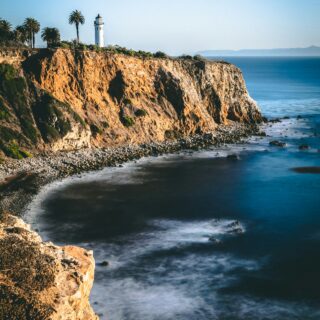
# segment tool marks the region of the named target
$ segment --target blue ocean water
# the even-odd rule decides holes
[[[297,174],[292,167],[320,167],[320,59],[310,58],[232,58],[228,60],[242,69],[250,94],[259,104],[265,115],[271,118],[290,117],[265,128],[269,137],[251,139],[245,144],[198,152],[146,159],[118,168],[111,168],[53,185],[42,192],[31,205],[29,216],[45,238],[55,242],[80,245],[93,250],[97,261],[96,279],[92,295],[92,304],[101,319],[120,320],[138,320],[277,319],[320,319],[320,174]],[[288,147],[281,149],[269,146],[269,142],[275,139],[285,141]],[[226,155],[235,153],[240,155],[240,161],[227,159]],[[304,151],[298,150],[301,144],[308,144],[311,148]],[[98,262],[109,261],[109,267],[101,267]]]

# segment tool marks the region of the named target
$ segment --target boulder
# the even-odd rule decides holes
[[[306,150],[310,149],[310,146],[308,145],[304,144],[299,146],[299,150],[303,151]]]
[[[281,147],[281,148],[286,147],[286,143],[281,141],[275,140],[273,142],[272,140],[269,144],[270,146]]]

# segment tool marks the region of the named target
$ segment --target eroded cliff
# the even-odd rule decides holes
[[[25,52],[4,52],[0,57],[0,132],[2,153],[14,157],[23,157],[28,155],[24,151],[37,152],[43,150],[68,150],[86,147],[102,147],[126,144],[137,144],[155,141],[159,142],[183,136],[214,131],[218,124],[226,124],[232,121],[251,123],[261,122],[262,118],[256,104],[249,96],[240,70],[234,66],[226,63],[183,59],[140,58],[109,53],[88,51],[75,51],[60,49]]]

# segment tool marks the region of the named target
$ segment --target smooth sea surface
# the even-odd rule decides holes
[[[119,320],[174,320],[255,319],[300,320],[320,319],[320,174],[297,174],[291,168],[320,166],[320,58],[225,58],[242,69],[250,94],[259,104],[266,117],[290,117],[265,128],[268,136],[264,138],[251,138],[247,143],[197,152],[188,152],[156,158],[149,158],[128,164],[121,168],[107,168],[101,171],[68,179],[45,188],[33,202],[26,216],[45,239],[60,244],[75,244],[93,250],[97,262],[96,277],[91,300],[93,307],[102,319]],[[269,142],[276,139],[287,142],[287,148],[270,147]],[[239,154],[240,160],[226,159],[227,154]],[[303,151],[298,150],[301,144],[309,145],[310,149]],[[108,260],[109,266],[103,267],[98,264]]]

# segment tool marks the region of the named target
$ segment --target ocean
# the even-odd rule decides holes
[[[270,118],[285,117],[281,122],[266,126],[267,137],[252,137],[247,143],[196,152],[186,152],[154,158],[147,158],[116,168],[107,168],[101,171],[70,178],[46,187],[31,204],[26,217],[45,239],[60,244],[74,244],[93,250],[97,264],[95,282],[91,299],[92,305],[101,319],[120,320],[201,320],[228,319],[232,320],[287,319],[320,319],[320,174],[299,174],[292,169],[298,167],[320,167],[320,58],[251,58],[224,58],[242,69],[251,96],[258,102],[264,115]],[[269,146],[270,140],[280,140],[287,143],[286,149]],[[226,155],[239,154],[240,160],[230,159]],[[300,150],[299,145],[309,145],[310,149]],[[109,261],[109,266],[100,266],[102,261]]]

